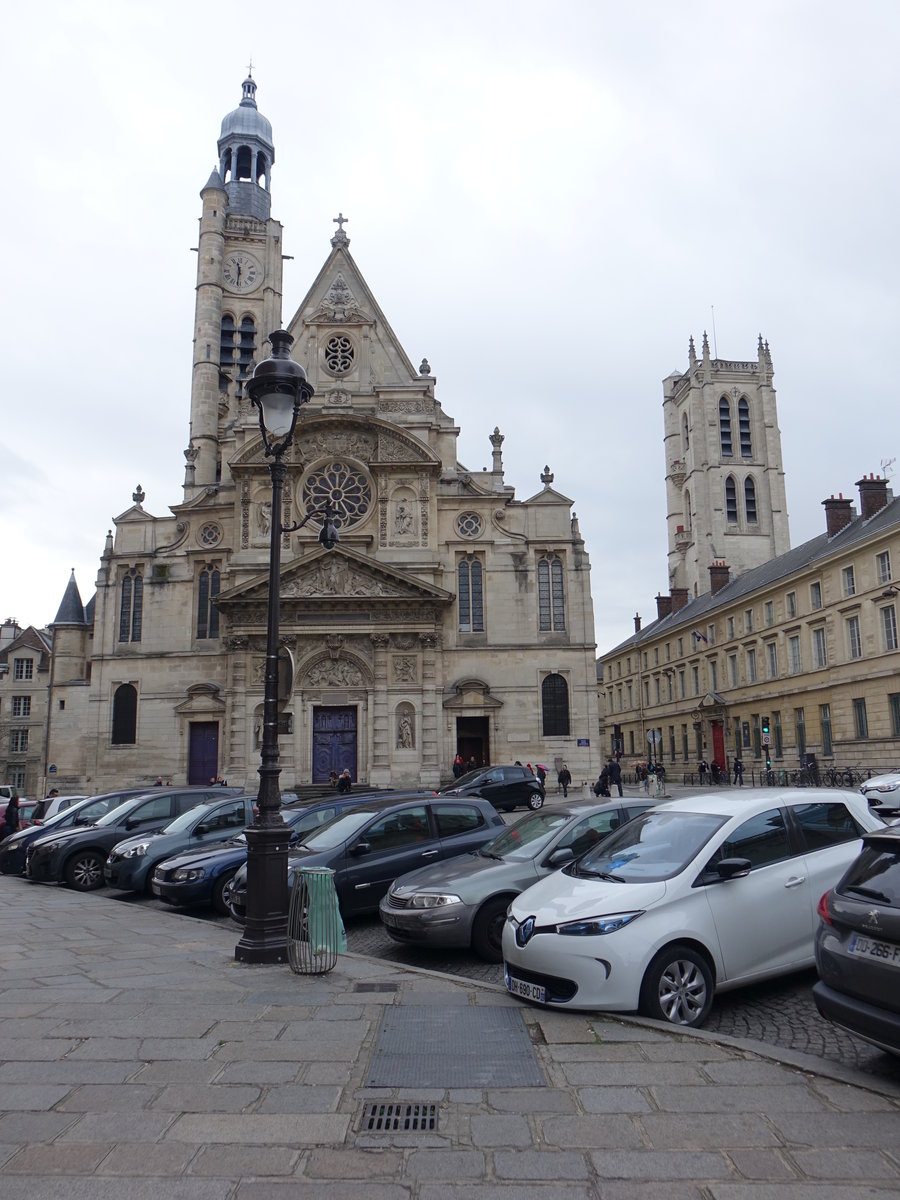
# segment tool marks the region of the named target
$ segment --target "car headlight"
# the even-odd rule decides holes
[[[579,936],[586,937],[603,935],[614,932],[628,924],[641,915],[644,910],[634,911],[589,917],[576,921],[567,922],[556,926],[556,933],[565,936]]]
[[[145,841],[126,849],[122,854],[122,859],[129,859],[146,855],[150,843]]]
[[[880,793],[894,792],[900,784],[896,783],[880,784],[874,789]]]
[[[443,907],[462,903],[461,897],[454,894],[437,894],[422,893],[412,896],[408,901],[408,907],[415,909],[429,909]]]
[[[202,868],[181,868],[174,871],[171,877],[173,882],[193,882],[201,880],[205,877],[205,870]]]

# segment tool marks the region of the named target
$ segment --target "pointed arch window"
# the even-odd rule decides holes
[[[142,623],[143,581],[142,574],[133,567],[123,579],[121,588],[120,607],[119,642],[141,642]]]
[[[685,412],[682,416],[682,449],[685,453],[689,449],[690,443],[689,426],[687,414]]]
[[[550,553],[538,561],[538,589],[539,631],[544,632],[562,632],[566,630],[563,567],[559,556]]]
[[[568,686],[564,677],[557,673],[546,675],[542,683],[542,720],[543,736],[548,737],[560,736],[569,737],[570,727]]]
[[[136,728],[137,694],[136,688],[130,684],[122,684],[116,690],[113,697],[112,730],[112,745],[133,745],[136,741]]]
[[[248,374],[253,364],[256,350],[256,328],[252,317],[246,316],[241,320],[238,355],[239,370],[242,375]]]
[[[730,404],[726,396],[721,396],[719,403],[719,420],[721,453],[723,458],[729,458],[733,456],[731,416]]]
[[[752,446],[749,404],[745,397],[740,398],[738,405],[739,436],[741,457],[752,458]]]
[[[466,555],[461,558],[458,565],[458,589],[459,631],[467,633],[484,631],[483,599],[483,575],[481,561],[473,555]]]
[[[755,483],[751,477],[747,477],[744,483],[744,496],[746,520],[748,524],[756,524],[758,520],[757,513],[757,507]]]
[[[197,639],[217,639],[219,635],[219,612],[213,601],[220,591],[220,571],[214,567],[206,567],[200,573],[198,580],[197,607]]]
[[[224,369],[230,368],[234,363],[235,322],[232,316],[226,314],[221,318],[220,337],[220,366]]]
[[[737,496],[736,483],[734,477],[730,475],[726,478],[725,485],[725,497],[726,519],[728,523],[737,523],[738,518],[737,507]]]

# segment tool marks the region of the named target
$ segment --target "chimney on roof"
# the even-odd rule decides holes
[[[634,617],[634,629],[635,633],[639,633],[641,631],[641,627],[642,621],[640,616],[637,612]]]
[[[669,615],[672,610],[672,599],[670,595],[666,596],[658,593],[656,597],[657,613],[658,620],[660,620]]]
[[[833,495],[822,502],[825,509],[826,519],[826,531],[829,539],[852,522],[852,504],[850,498],[845,498],[841,492],[837,498]]]
[[[671,587],[670,593],[672,604],[671,612],[677,612],[687,605],[689,597],[689,593],[687,587]]]
[[[888,495],[887,480],[870,473],[870,475],[857,482],[860,498],[860,505],[861,516],[864,521],[885,507],[888,501]]]
[[[712,594],[716,594],[720,590],[730,581],[730,570],[726,563],[722,560],[714,560],[713,564],[709,567],[710,581],[710,590]]]

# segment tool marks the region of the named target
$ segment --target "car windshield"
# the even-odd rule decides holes
[[[466,786],[478,779],[484,774],[484,767],[479,769],[467,772],[440,788],[438,794],[446,792],[451,792],[463,786]]]
[[[369,820],[377,814],[370,810],[363,810],[355,809],[339,816],[316,832],[304,838],[303,845],[313,851],[324,851],[334,848],[351,837]]]
[[[539,854],[555,833],[571,819],[571,814],[564,811],[543,810],[543,809],[522,818],[477,852],[481,855],[489,857],[501,857],[516,860],[530,859]]]
[[[650,882],[672,878],[685,868],[729,818],[725,815],[688,812],[673,812],[660,809],[643,813],[618,829],[575,863],[564,868],[564,873],[580,878],[595,878],[612,879],[619,882]]]

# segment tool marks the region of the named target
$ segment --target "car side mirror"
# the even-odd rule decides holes
[[[570,848],[558,848],[551,853],[545,861],[545,865],[552,867],[559,866],[574,859],[574,851]]]
[[[350,847],[349,851],[352,855],[357,856],[368,855],[371,851],[371,844],[366,841],[360,841]]]
[[[723,880],[728,880],[745,877],[749,874],[752,868],[752,864],[749,859],[736,857],[722,859],[716,865],[716,870],[719,876]]]
[[[193,836],[201,837],[210,832],[209,828],[206,824],[201,824],[196,826],[193,832]]]

